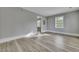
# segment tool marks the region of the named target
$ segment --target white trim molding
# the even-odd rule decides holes
[[[23,35],[12,37],[4,38],[0,39],[0,43],[4,43],[7,42],[18,39],[25,38],[31,38],[36,37],[35,34],[37,34],[32,32],[25,35]]]
[[[70,33],[60,32],[48,30],[44,31],[47,32],[49,32],[58,34],[62,34],[66,35],[71,36],[79,37],[79,34]]]
[[[0,43],[8,42],[14,40],[21,38],[25,38],[23,37],[29,38],[28,35],[27,33],[27,35],[23,35],[14,37],[11,37],[0,39]],[[48,30],[43,32],[49,32],[54,33],[67,35],[72,36],[79,37],[79,34],[66,33],[62,32],[52,31]],[[36,36],[31,35],[34,37]],[[35,32],[34,34],[36,34]]]
[[[26,36],[24,35],[20,36],[12,37],[4,38],[0,39],[0,43],[8,42],[12,40],[15,40]]]

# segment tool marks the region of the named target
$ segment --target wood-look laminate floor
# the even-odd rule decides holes
[[[55,34],[45,34],[47,33],[39,35],[37,36],[39,37],[35,37],[31,38],[33,37],[29,38],[25,38],[25,37],[19,39],[13,40],[9,42],[3,43],[0,44],[0,52],[79,52],[79,38],[66,36]]]

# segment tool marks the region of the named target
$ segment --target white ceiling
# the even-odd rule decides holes
[[[69,7],[21,7],[32,12],[39,14],[43,16],[49,16],[58,14],[62,13],[69,12],[77,10],[79,10],[79,8],[77,7],[71,7],[73,8]]]

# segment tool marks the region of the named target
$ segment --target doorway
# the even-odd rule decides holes
[[[41,21],[42,17],[38,16],[37,19],[37,32],[41,32]]]

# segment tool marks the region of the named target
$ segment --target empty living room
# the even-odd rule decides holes
[[[0,52],[79,52],[79,8],[77,7],[0,7]]]

